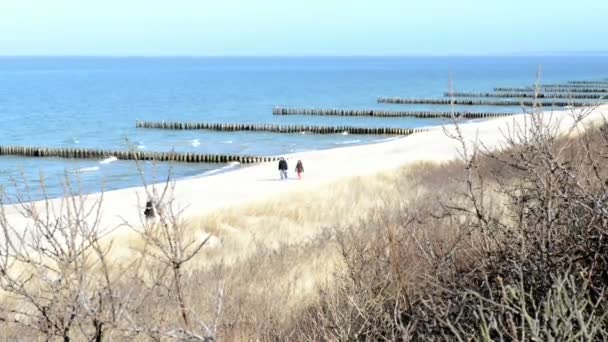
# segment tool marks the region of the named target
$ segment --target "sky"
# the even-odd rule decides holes
[[[371,55],[495,55],[565,53],[607,50],[608,30],[608,0],[341,0],[164,0],[0,0],[0,55],[99,55],[122,56],[163,56],[168,55],[207,56],[244,55],[248,56]]]

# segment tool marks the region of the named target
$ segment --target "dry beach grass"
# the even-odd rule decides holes
[[[597,300],[603,296],[602,270],[604,259],[605,216],[603,205],[607,135],[604,128],[587,135],[566,126],[533,120],[507,132],[504,120],[501,125],[494,122],[479,123],[478,145],[468,129],[448,130],[456,143],[442,148],[462,152],[461,161],[404,163],[404,159],[387,161],[388,171],[353,172],[349,177],[312,178],[285,189],[274,183],[267,197],[191,215],[195,208],[180,210],[179,193],[175,192],[176,201],[167,200],[165,213],[154,223],[129,221],[129,227],[105,237],[92,217],[103,202],[70,201],[72,210],[59,223],[53,215],[47,217],[37,204],[25,204],[22,209],[36,224],[25,238],[12,228],[11,211],[0,220],[6,233],[1,247],[3,300],[0,312],[1,337],[41,338],[70,340],[308,340],[491,339],[501,337],[518,340],[562,336],[568,331],[591,340],[605,336],[606,310]],[[402,153],[400,141],[383,144],[387,156]],[[427,144],[446,132],[436,132],[430,137],[420,137],[417,141]],[[63,234],[64,241],[54,241],[51,232]],[[439,153],[438,147],[429,145],[427,154]],[[382,146],[363,147],[364,151],[380,151]],[[567,251],[559,255],[546,255],[546,250]],[[497,142],[501,133],[509,139]],[[531,282],[518,282],[524,275]],[[26,251],[18,245],[28,242]]]

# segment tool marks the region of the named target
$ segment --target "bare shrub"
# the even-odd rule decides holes
[[[437,168],[418,176],[420,186],[435,189],[435,194],[406,205],[410,211],[395,216],[396,208],[384,210],[349,228],[347,242],[341,244],[344,267],[338,282],[322,291],[319,303],[310,307],[295,328],[302,340],[326,339],[331,340],[600,340],[608,338],[608,325],[605,288],[608,284],[608,161],[608,126],[581,133],[578,129],[588,111],[572,113],[574,126],[563,136],[550,116],[533,113],[523,126],[511,127],[506,133],[506,144],[502,151],[492,152],[465,139],[458,127],[450,133],[461,143],[462,162]],[[440,173],[444,178],[434,178]]]
[[[26,327],[33,337],[42,335],[47,339],[60,338],[66,342],[77,336],[81,339],[100,341],[106,336],[107,331],[116,327],[123,313],[121,299],[114,286],[117,280],[110,270],[107,254],[109,247],[100,242],[103,234],[99,226],[100,212],[103,196],[95,200],[89,200],[79,192],[66,175],[65,182],[66,196],[58,201],[52,201],[47,197],[41,202],[25,202],[22,193],[17,194],[18,204],[13,206],[12,219],[8,219],[7,207],[0,205],[0,226],[2,233],[0,248],[0,293],[4,303],[0,307],[0,312],[7,327]]]
[[[65,195],[58,199],[45,198],[35,203],[26,194],[18,193],[15,205],[1,207],[0,222],[2,233],[0,248],[0,320],[14,336],[27,331],[31,338],[100,341],[110,337],[127,338],[142,336],[154,339],[170,338],[209,341],[217,334],[217,319],[208,324],[198,317],[186,294],[185,265],[198,254],[209,238],[197,241],[187,236],[187,224],[179,218],[180,212],[165,197],[172,183],[167,180],[161,198],[155,198],[156,220],[142,220],[141,225],[131,227],[140,235],[142,249],[127,265],[118,265],[109,257],[114,241],[103,238],[114,230],[101,226],[103,194],[88,196],[72,185],[70,176],[65,177]],[[218,301],[214,306],[218,317],[222,309],[222,287],[213,291]]]

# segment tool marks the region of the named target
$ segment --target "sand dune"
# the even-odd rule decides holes
[[[291,180],[280,181],[276,163],[268,163],[244,167],[234,171],[203,177],[176,181],[174,192],[170,194],[178,207],[182,208],[184,217],[198,217],[217,209],[263,200],[289,191],[315,189],[322,191],[326,185],[346,177],[360,176],[393,169],[420,161],[431,161],[438,162],[452,160],[459,157],[459,143],[445,134],[454,131],[454,126],[449,120],[444,127],[433,127],[429,131],[389,141],[373,144],[299,153],[288,155]],[[102,206],[103,214],[101,225],[105,229],[120,227],[126,223],[137,225],[141,219],[142,207],[146,197],[143,187],[138,187],[105,192]],[[460,127],[463,136],[470,142],[479,143],[490,150],[500,148],[505,140],[504,134],[512,127],[523,126],[529,123],[530,115],[523,114],[510,117],[479,121],[463,121]],[[546,112],[539,117],[563,133],[567,133],[572,126],[574,121],[570,111]],[[17,206],[9,205],[4,207],[9,223],[25,226],[29,223],[17,212]],[[608,114],[608,104],[596,109],[585,118],[584,123],[597,122]],[[297,180],[293,170],[297,160],[303,160],[305,171],[303,180]],[[99,199],[99,194],[87,195],[87,202]],[[59,199],[51,202],[58,206]]]

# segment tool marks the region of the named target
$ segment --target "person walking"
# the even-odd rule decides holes
[[[295,170],[297,174],[299,180],[300,179],[301,181],[301,175],[304,171],[304,169],[303,164],[301,160],[298,160],[296,165]]]
[[[287,170],[288,170],[288,166],[287,161],[283,158],[281,157],[279,161],[278,168],[278,169],[280,172],[281,180],[288,179]]]

